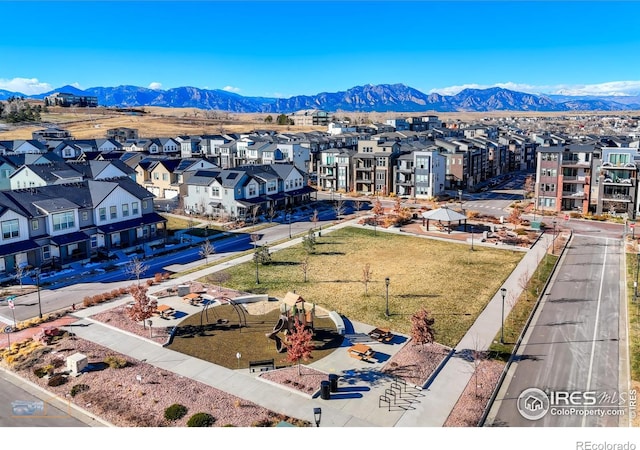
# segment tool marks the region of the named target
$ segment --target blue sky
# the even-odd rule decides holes
[[[245,96],[285,97],[342,91],[363,84],[402,83],[427,93],[452,94],[466,87],[501,86],[525,92],[616,95],[640,93],[640,36],[632,22],[640,14],[640,2],[554,1],[502,1],[496,2],[458,1],[352,1],[290,1],[176,2],[172,1],[34,2],[0,2],[0,16],[4,18],[0,40],[0,88],[32,94],[71,84],[81,87],[132,85],[165,89],[182,86],[229,90]]]

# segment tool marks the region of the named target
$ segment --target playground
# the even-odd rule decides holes
[[[232,369],[247,369],[257,362],[273,361],[273,367],[285,367],[292,364],[286,360],[288,342],[287,338],[297,320],[313,333],[313,342],[315,349],[312,354],[313,360],[318,360],[328,355],[341,345],[343,340],[328,312],[308,302],[296,294],[289,293],[282,299],[271,299],[245,304],[228,297],[219,297],[208,304],[204,304],[199,312],[190,315],[178,323],[173,340],[168,348]]]

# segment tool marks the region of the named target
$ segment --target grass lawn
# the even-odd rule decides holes
[[[183,219],[178,218],[174,216],[164,215],[160,214],[167,220],[166,227],[168,231],[172,231],[183,230],[189,228],[189,220]],[[198,224],[194,220],[193,225]]]
[[[300,263],[308,256],[301,245],[272,253],[272,264],[257,266],[260,284],[256,284],[256,266],[252,262],[224,269],[231,277],[224,285],[230,288],[255,293],[267,293],[273,297],[281,298],[289,291],[296,291],[308,302],[316,303],[328,310],[334,310],[353,320],[410,334],[410,318],[422,305],[435,316],[436,342],[449,346],[455,346],[521,259],[524,253],[510,250],[500,250],[488,247],[478,247],[472,252],[466,244],[451,243],[349,227],[318,236],[314,254],[309,255],[309,266],[306,283]],[[372,274],[366,293],[362,278],[363,268],[369,263]],[[389,277],[389,318],[385,317],[386,294],[385,277]]]
[[[266,334],[272,331],[280,315],[278,308],[262,315],[246,315],[247,327],[239,327],[239,317],[230,305],[222,305],[208,309],[209,322],[203,315],[204,330],[200,330],[200,314],[193,315],[181,322],[175,337],[169,348],[232,369],[249,367],[249,361],[257,360],[274,359],[275,366],[285,366],[292,364],[286,360],[286,353],[277,353],[275,341],[268,338]],[[327,317],[317,317],[314,321],[314,340],[315,348],[312,353],[313,360],[320,359],[339,347],[343,339],[337,332],[333,321]],[[217,319],[224,319],[228,321],[225,325],[216,325]],[[239,362],[236,356],[238,351],[242,355]],[[284,338],[282,331],[278,336]]]

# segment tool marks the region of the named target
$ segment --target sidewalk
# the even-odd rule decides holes
[[[346,356],[344,347],[310,366],[348,378],[354,383],[345,394],[326,400],[318,398],[311,399],[288,389],[259,380],[247,370],[232,370],[164,348],[147,340],[80,317],[87,315],[86,311],[76,313],[84,327],[73,327],[78,336],[158,367],[201,382],[237,396],[279,413],[312,421],[314,407],[323,407],[323,426],[336,427],[378,426],[385,427],[439,427],[443,425],[472,376],[474,365],[460,356],[470,349],[487,350],[500,329],[503,298],[498,290],[457,347],[455,355],[446,362],[428,388],[421,392],[425,395],[410,405],[415,409],[389,411],[385,405],[379,408],[378,399],[391,382],[378,371],[382,365],[357,367],[358,362]],[[503,284],[510,296],[518,297],[522,291],[521,280],[525,274],[532,275],[552,242],[553,236],[543,234],[539,241],[526,253],[520,263]],[[172,281],[178,284],[193,280],[235,264],[252,260],[250,254],[223,264],[188,274]],[[372,327],[354,322],[353,334],[346,336],[345,344],[366,334]],[[301,237],[271,247],[272,252],[300,243]],[[352,225],[354,221],[346,221],[322,230],[323,234]],[[403,233],[398,229],[379,229],[380,232]],[[505,303],[504,312],[506,318],[512,307]]]

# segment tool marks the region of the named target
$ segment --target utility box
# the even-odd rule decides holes
[[[66,358],[66,367],[70,374],[75,376],[79,374],[82,370],[86,368],[88,364],[88,360],[86,355],[80,353],[76,353]]]
[[[190,293],[190,285],[178,285],[177,288],[178,292],[178,296],[183,297]]]

